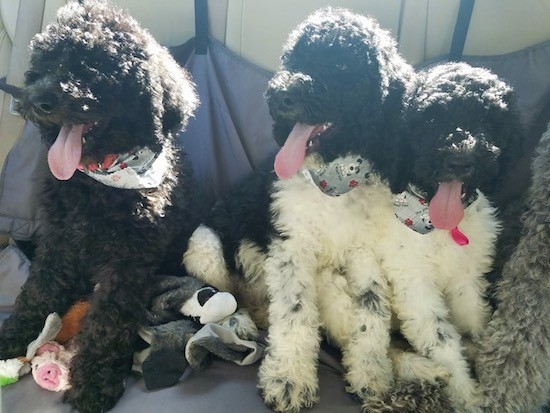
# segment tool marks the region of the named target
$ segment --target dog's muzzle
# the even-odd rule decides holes
[[[273,117],[283,117],[301,121],[306,123],[310,119],[305,119],[307,113],[306,108],[319,99],[320,91],[316,90],[314,81],[309,75],[301,73],[292,73],[288,71],[278,71],[270,81],[266,93],[267,102]]]

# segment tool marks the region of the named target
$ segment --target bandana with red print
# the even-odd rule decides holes
[[[331,196],[339,196],[348,192],[360,185],[367,182],[371,172],[372,168],[369,162],[355,155],[350,155],[338,158],[327,164],[315,169],[307,169],[303,168],[301,171],[305,178],[311,183],[316,186],[324,193]]]
[[[401,220],[404,224],[418,233],[425,234],[433,230],[435,227],[430,219],[429,212],[429,203],[420,195],[418,190],[409,184],[409,191],[405,191],[394,196],[393,200],[394,210],[396,217]],[[457,226],[449,230],[449,234],[455,243],[460,246],[469,245],[469,238],[459,230]]]
[[[410,191],[404,191],[398,194],[394,195],[393,201],[394,211],[397,218],[407,226],[417,232],[425,234],[433,230],[434,227],[429,218],[429,204],[420,196],[416,194],[414,188],[410,188]]]
[[[164,151],[157,155],[147,147],[140,147],[128,152],[117,154],[107,154],[101,162],[83,165],[79,164],[77,169],[96,180],[108,186],[124,189],[136,189],[155,188],[162,182],[168,169],[168,163]]]
[[[367,161],[356,155],[348,155],[336,159],[329,163],[318,168],[310,169],[302,168],[301,173],[310,183],[317,187],[324,193],[331,196],[340,196],[363,184],[368,183],[373,166]],[[395,216],[404,224],[411,229],[421,234],[425,234],[433,230],[434,226],[430,220],[429,213],[429,204],[418,192],[414,187],[409,186],[409,190],[394,195],[393,202]],[[468,238],[456,227],[448,232],[457,245],[465,245],[469,243]]]

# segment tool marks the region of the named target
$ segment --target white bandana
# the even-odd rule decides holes
[[[348,192],[355,188],[361,184],[366,183],[373,168],[370,163],[356,155],[348,155],[348,156],[337,158],[330,163],[314,169],[301,169],[301,172],[308,181],[319,188],[324,193],[331,196],[339,196]]]
[[[394,195],[393,200],[394,211],[397,218],[408,227],[421,234],[425,234],[433,230],[434,227],[429,218],[429,204],[421,196],[417,195],[417,192],[414,187],[410,186],[408,191],[404,191],[401,193]]]
[[[142,147],[132,151],[120,154],[107,154],[102,162],[89,164],[85,166],[81,165],[77,166],[79,170],[99,182],[108,186],[123,189],[141,189],[157,187],[163,180],[168,169],[168,162],[164,151],[157,155],[147,147]]]

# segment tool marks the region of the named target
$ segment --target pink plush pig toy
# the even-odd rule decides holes
[[[37,384],[46,389],[52,391],[63,391],[70,388],[69,379],[69,366],[71,358],[75,355],[75,351],[54,341],[48,341],[39,347],[35,356],[31,361],[32,375]]]

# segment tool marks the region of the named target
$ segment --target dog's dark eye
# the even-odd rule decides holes
[[[335,68],[339,71],[346,71],[348,68],[348,66],[344,63],[336,63]]]
[[[32,83],[39,79],[40,75],[36,72],[30,70],[25,72],[25,81],[27,84]]]

